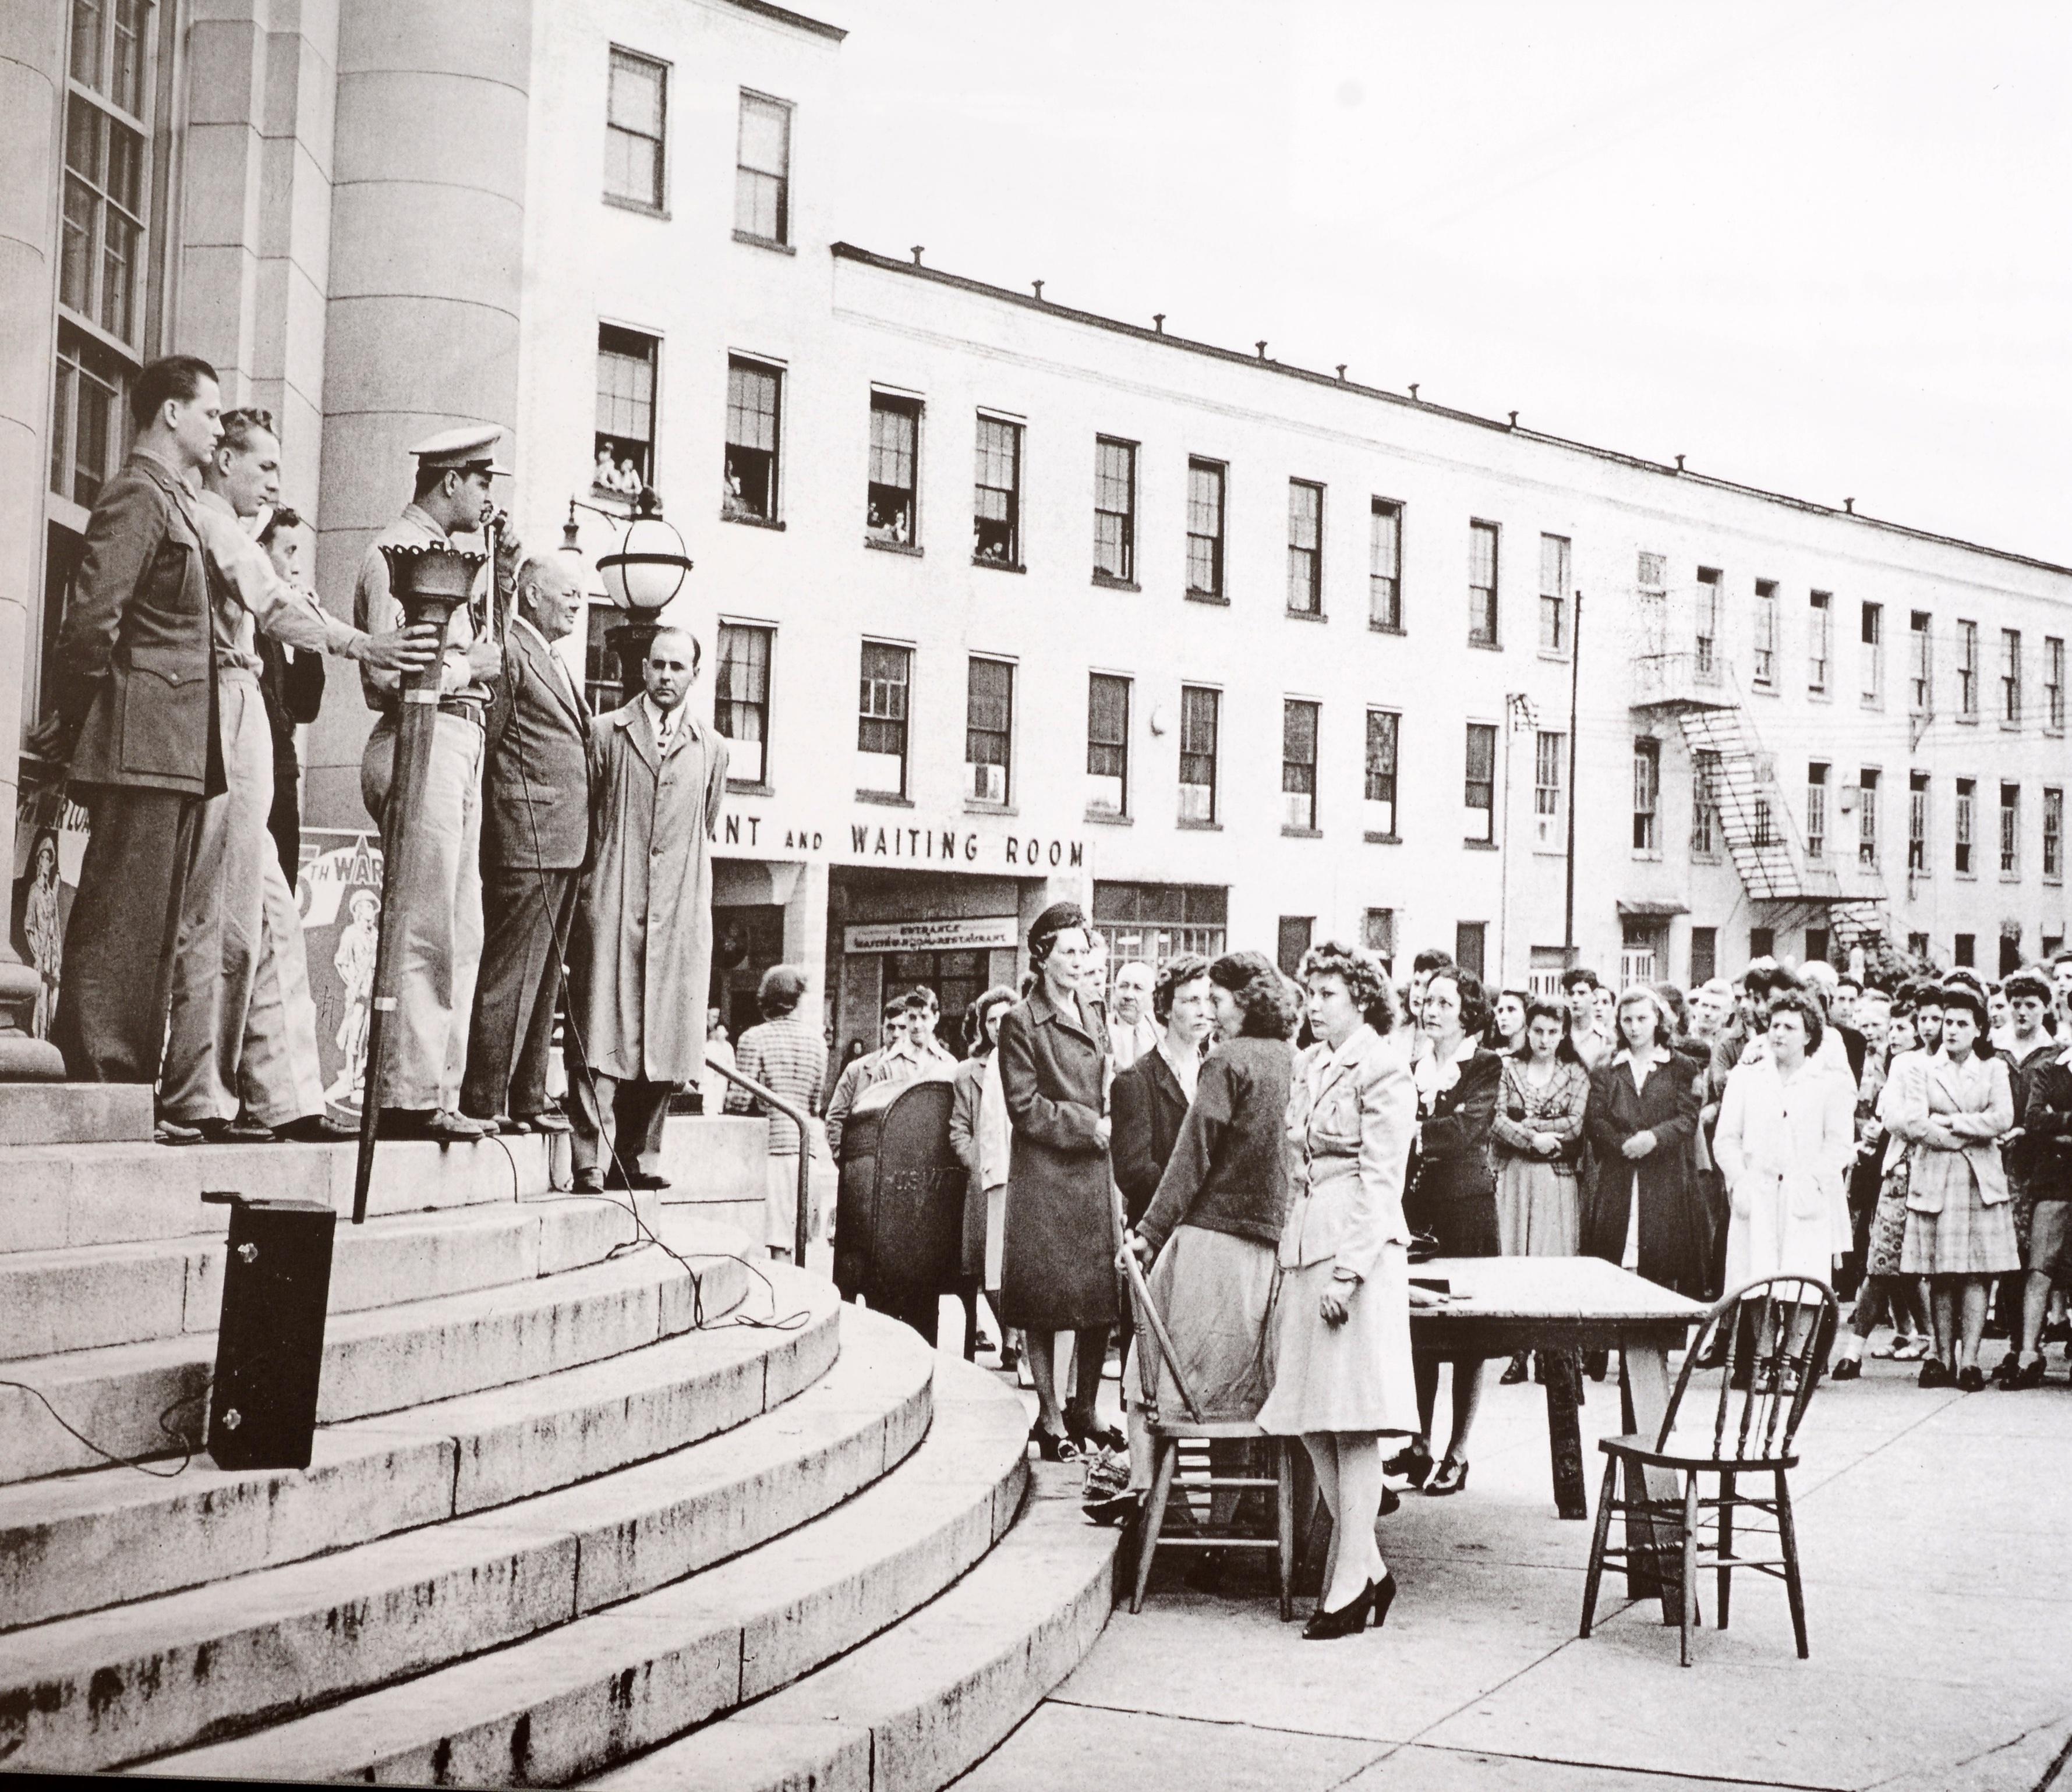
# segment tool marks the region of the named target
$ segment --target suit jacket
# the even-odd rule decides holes
[[[1189,1103],[1163,1054],[1155,1048],[1141,1054],[1129,1067],[1116,1075],[1111,1086],[1112,1151],[1116,1182],[1122,1192],[1128,1218],[1133,1227],[1141,1220],[1155,1194],[1187,1112]]]
[[[1285,1118],[1290,1202],[1277,1257],[1282,1268],[1298,1268],[1328,1262],[1364,1278],[1371,1274],[1384,1244],[1411,1239],[1401,1198],[1418,1100],[1404,1036],[1382,1037],[1363,1024],[1336,1053],[1321,1042],[1304,1050],[1293,1066]]]
[[[566,870],[582,868],[588,862],[591,789],[588,735],[590,713],[572,680],[560,676],[550,647],[532,630],[515,622],[506,638],[504,666],[485,717],[482,857],[485,866]]]
[[[69,773],[76,783],[152,788],[204,797],[227,790],[217,721],[214,640],[204,551],[189,494],[172,468],[150,454],[134,454],[99,495],[88,523],[84,553],[56,650],[55,699],[61,717],[80,728]]]
[[[1505,1059],[1486,1046],[1480,1046],[1459,1065],[1459,1078],[1450,1087],[1437,1090],[1421,1126],[1411,1205],[1420,1211],[1438,1202],[1492,1197],[1494,1189],[1491,1145]]]

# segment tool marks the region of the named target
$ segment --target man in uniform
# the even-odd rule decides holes
[[[486,1136],[493,1128],[462,1116],[458,1108],[483,939],[483,910],[479,855],[484,717],[501,665],[501,649],[463,605],[451,616],[441,662],[438,711],[417,828],[421,881],[396,914],[397,1009],[388,1021],[380,1090],[367,1092],[380,1106],[380,1136],[464,1143]],[[503,432],[495,426],[468,426],[440,434],[411,450],[418,463],[413,499],[397,520],[369,544],[360,564],[355,594],[355,623],[372,633],[394,628],[403,606],[392,592],[383,545],[443,546],[454,535],[479,530],[491,517],[492,449]],[[379,717],[363,754],[362,793],[370,813],[384,820],[392,783],[401,699],[397,676],[364,668],[363,695]],[[501,538],[493,588],[505,591],[523,551],[508,532]]]
[[[90,810],[92,824],[65,936],[58,1004],[51,1034],[74,1081],[156,1083],[163,1052],[179,920],[206,801],[226,788],[216,723],[216,677],[205,572],[193,514],[192,483],[221,436],[220,388],[214,369],[195,356],[171,356],[145,367],[130,393],[138,434],[127,462],[98,495],[54,655],[55,712],[30,742],[43,758],[68,767],[72,794]],[[162,1125],[161,1137],[193,1139],[193,1128]]]
[[[565,553],[534,553],[520,568],[503,674],[487,713],[482,845],[485,939],[467,1046],[462,1112],[515,1131],[568,1132],[570,1123],[549,1101],[548,1077],[554,1014],[578,891],[590,844],[589,708],[553,644],[574,632],[586,603]]]
[[[726,787],[727,741],[693,719],[685,704],[699,670],[699,643],[683,628],[664,627],[655,635],[643,668],[643,696],[590,723],[591,856],[570,955],[568,1042],[576,1188],[590,1193],[609,1186],[659,1190],[667,1182],[639,1165],[672,1092],[700,1077],[711,959],[712,845]]]
[[[308,591],[286,582],[249,532],[253,519],[278,498],[279,441],[268,412],[241,409],[223,413],[223,437],[205,469],[194,513],[205,553],[219,684],[220,738],[228,789],[204,808],[200,850],[183,917],[162,1096],[167,1115],[212,1138],[267,1140],[351,1136],[325,1122],[323,1089],[298,909],[268,829],[273,800],[273,740],[260,686],[259,635],[309,654],[331,653],[391,674],[429,666],[438,646],[429,627],[372,637],[327,614]]]

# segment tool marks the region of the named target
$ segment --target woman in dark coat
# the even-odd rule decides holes
[[[1622,996],[1617,1010],[1618,1049],[1593,1072],[1586,1126],[1597,1173],[1584,1219],[1583,1252],[1632,1269],[1642,1277],[1694,1297],[1704,1297],[1712,1254],[1711,1227],[1698,1184],[1693,1148],[1701,1099],[1691,1065],[1671,1048],[1668,1017],[1655,992],[1637,985]]]
[[[1127,1223],[1134,1228],[1149,1210],[1195,1093],[1202,1045],[1214,1024],[1208,959],[1192,954],[1175,957],[1160,972],[1152,993],[1153,1016],[1161,1030],[1159,1044],[1114,1077],[1111,1086],[1112,1153],[1115,1180],[1124,1197]]]
[[[1107,1097],[1108,1059],[1106,1021],[1079,988],[1090,958],[1090,935],[1083,910],[1064,902],[1044,910],[1031,927],[1027,947],[1035,984],[1001,1021],[997,1051],[1012,1135],[1004,1244],[1001,1321],[1024,1330],[1040,1411],[1031,1437],[1046,1461],[1075,1457],[1089,1439],[1108,1449],[1124,1446],[1120,1432],[1098,1428],[1096,1404],[1109,1334],[1118,1317]],[[1071,1405],[1061,1410],[1055,1385],[1054,1334],[1065,1330],[1076,1334],[1077,1367]]]
[[[1492,1136],[1506,1058],[1482,1042],[1492,1022],[1490,1005],[1482,983],[1472,973],[1449,966],[1434,970],[1424,988],[1420,1019],[1430,1050],[1413,1066],[1420,1116],[1405,1211],[1411,1226],[1437,1238],[1443,1257],[1495,1256],[1501,1253],[1492,1153]],[[1482,1358],[1456,1358],[1452,1366],[1452,1426],[1447,1450],[1435,1471],[1429,1447],[1440,1359],[1421,1351],[1412,1354],[1420,1428],[1408,1448],[1387,1464],[1388,1473],[1404,1474],[1429,1495],[1450,1495],[1466,1487],[1469,1465],[1466,1451],[1479,1404],[1484,1371]]]

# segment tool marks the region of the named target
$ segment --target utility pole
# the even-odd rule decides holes
[[[1496,973],[1490,987],[1502,988],[1507,982],[1508,908],[1508,868],[1515,805],[1512,799],[1511,765],[1511,738],[1514,734],[1534,732],[1537,726],[1537,713],[1528,694],[1512,692],[1505,697],[1507,716],[1503,746],[1502,830],[1499,837],[1500,866],[1498,930]]]
[[[1577,724],[1581,626],[1584,594],[1579,587],[1575,592],[1571,643],[1571,703],[1569,716],[1564,893],[1564,968],[1574,968],[1576,963],[1575,910],[1577,788],[1580,760]]]

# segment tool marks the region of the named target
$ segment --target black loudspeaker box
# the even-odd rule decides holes
[[[215,1196],[232,1204],[207,1446],[216,1466],[227,1469],[306,1468],[310,1459],[320,1380],[336,1215],[331,1206],[312,1202]]]

